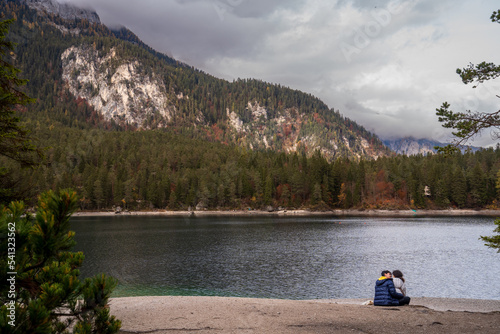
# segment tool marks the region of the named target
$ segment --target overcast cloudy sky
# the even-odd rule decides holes
[[[383,138],[410,136],[446,141],[450,132],[441,127],[434,110],[447,100],[455,111],[469,109],[495,112],[499,107],[500,79],[474,89],[469,85],[464,85],[455,71],[470,64],[483,61],[500,63],[500,24],[491,22],[489,18],[494,10],[500,9],[499,0],[244,0],[59,0],[95,9],[105,25],[127,27],[153,48],[216,76],[230,80],[238,78],[255,78],[274,83],[278,83],[313,94],[329,105]],[[473,145],[492,144],[489,133],[484,133]]]

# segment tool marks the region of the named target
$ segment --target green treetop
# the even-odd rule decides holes
[[[22,202],[14,202],[0,211],[0,234],[7,237],[0,239],[0,298],[0,333],[67,333],[71,327],[73,333],[116,333],[120,327],[120,321],[109,315],[108,300],[116,282],[113,278],[100,275],[80,281],[79,276],[79,269],[84,258],[82,251],[76,253],[69,251],[74,245],[74,232],[69,231],[69,220],[77,205],[77,201],[75,192],[62,191],[58,194],[49,191],[41,196],[35,218],[28,214]]]

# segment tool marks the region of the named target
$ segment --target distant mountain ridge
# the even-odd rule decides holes
[[[425,155],[431,153],[435,153],[436,150],[433,148],[436,146],[446,146],[439,142],[426,139],[416,139],[412,137],[407,137],[405,138],[394,139],[388,140],[383,140],[383,143],[390,149],[398,154],[407,155],[415,155],[420,154]]]
[[[443,143],[438,141],[426,139],[424,138],[420,139],[416,139],[412,137],[406,137],[397,139],[383,140],[384,145],[385,145],[391,150],[398,154],[406,155],[408,156],[422,154],[422,155],[433,154],[437,152],[435,147],[443,147],[448,145],[447,143]],[[479,147],[463,147],[462,151],[470,150],[474,152],[480,149]]]

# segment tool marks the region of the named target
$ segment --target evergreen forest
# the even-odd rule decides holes
[[[394,156],[367,160],[355,160],[344,158],[329,161],[318,152],[309,157],[304,154],[249,150],[236,146],[192,138],[181,133],[159,130],[137,131],[118,131],[98,129],[82,129],[67,127],[49,127],[28,122],[37,138],[46,147],[44,164],[35,169],[22,169],[10,162],[10,187],[16,195],[35,201],[37,195],[45,190],[75,189],[80,197],[79,204],[81,210],[102,210],[118,206],[130,210],[168,209],[172,210],[205,209],[231,209],[300,208],[326,210],[336,208],[403,209],[497,208],[500,191],[500,147],[485,149],[472,153],[445,155]]]

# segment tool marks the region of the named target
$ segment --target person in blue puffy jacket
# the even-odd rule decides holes
[[[381,277],[376,281],[375,286],[375,290],[374,305],[379,306],[396,306],[405,305],[409,304],[410,298],[403,295],[397,292],[394,285],[391,271],[385,270],[381,272]]]

